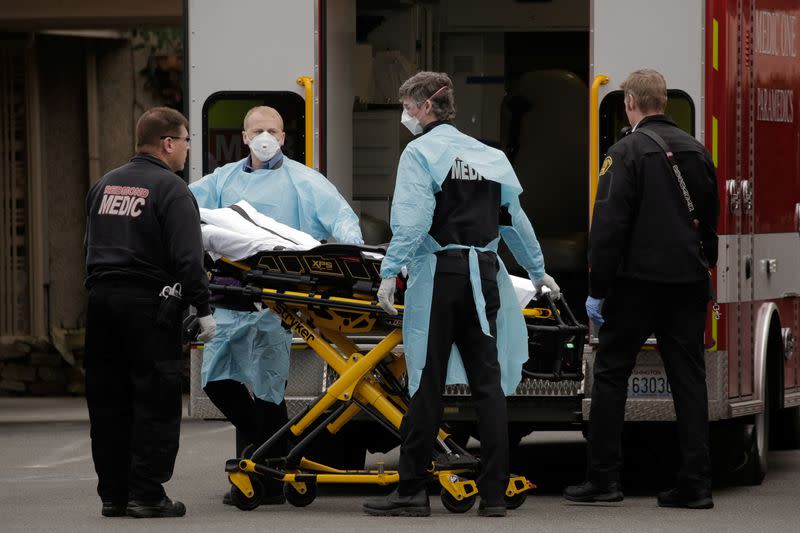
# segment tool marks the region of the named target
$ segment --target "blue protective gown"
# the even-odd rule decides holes
[[[287,225],[305,232],[320,240],[333,236],[340,243],[363,244],[357,216],[346,201],[326,178],[311,168],[284,157],[279,168],[244,171],[249,158],[223,166],[189,186],[200,207],[214,209],[228,206],[244,199],[261,213]],[[213,314],[218,326],[216,336],[205,345],[201,375],[203,387],[209,382],[228,379],[252,385],[254,395],[263,400],[278,404],[283,400],[289,368],[289,356],[292,334],[281,326],[280,319],[269,311],[247,313],[217,308]]]
[[[536,283],[546,274],[541,249],[530,222],[520,206],[519,199],[522,188],[505,154],[462,133],[449,124],[441,124],[409,143],[400,157],[391,213],[392,238],[381,268],[381,276],[385,278],[397,275],[403,265],[407,266],[409,278],[405,298],[403,333],[410,394],[416,392],[426,360],[429,322],[437,251],[453,248],[469,248],[461,245],[440,245],[429,233],[436,204],[435,196],[458,157],[485,178],[501,184],[501,205],[507,207],[512,221],[511,226],[500,226],[500,234],[519,263]],[[521,379],[521,367],[528,357],[527,329],[506,268],[498,256],[499,268],[497,280],[501,303],[497,318],[497,343],[503,389],[506,395],[513,394]],[[478,251],[497,251],[499,237],[481,247],[470,247],[470,270],[475,302],[483,332],[490,335],[481,288],[477,256]],[[447,372],[447,384],[467,383],[466,374],[458,349],[453,344]]]

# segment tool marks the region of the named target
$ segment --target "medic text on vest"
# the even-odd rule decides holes
[[[450,172],[450,178],[456,180],[479,181],[486,179],[474,169],[470,167],[460,159],[456,158]]]
[[[149,195],[149,190],[145,188],[135,187],[107,185],[104,189],[104,194],[97,214],[110,215],[127,216],[135,218],[140,216],[146,203],[146,199]]]

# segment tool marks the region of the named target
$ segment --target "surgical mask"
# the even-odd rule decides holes
[[[423,128],[417,119],[409,114],[407,110],[404,109],[401,118],[401,123],[414,135],[418,135],[423,132]]]
[[[401,118],[401,123],[414,135],[418,135],[423,132],[423,128],[417,119],[411,116],[406,109],[404,109]],[[422,104],[418,104],[417,107],[420,108],[426,103],[430,101],[443,90],[447,88],[447,86],[442,86],[427,99]]]
[[[265,131],[250,140],[248,145],[252,154],[261,162],[265,162],[271,159],[280,149],[280,145],[277,139],[269,133]]]

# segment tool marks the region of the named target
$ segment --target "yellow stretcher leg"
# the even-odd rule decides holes
[[[248,498],[253,498],[255,494],[250,478],[246,473],[239,471],[241,472],[232,472],[228,474],[229,482],[234,485]]]

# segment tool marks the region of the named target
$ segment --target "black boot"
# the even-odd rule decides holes
[[[408,516],[421,517],[430,515],[430,507],[428,495],[426,489],[422,488],[417,492],[412,495],[406,496],[400,495],[397,489],[384,498],[374,498],[366,501],[363,505],[363,510],[368,514],[374,516]]]
[[[104,501],[102,504],[101,515],[105,517],[117,517],[126,516],[127,502],[121,503],[117,503]]]
[[[570,501],[582,503],[607,502],[621,502],[624,497],[618,482],[610,482],[606,484],[597,484],[591,481],[587,481],[580,485],[568,486],[564,492],[564,498]]]
[[[710,509],[714,507],[712,496],[710,491],[682,491],[676,487],[671,490],[659,493],[657,497],[658,505],[661,507],[699,509]]]
[[[174,517],[181,517],[185,515],[186,509],[183,503],[178,501],[173,501],[165,496],[160,502],[145,502],[133,500],[129,501],[127,505],[127,515],[137,518],[151,518]]]
[[[489,517],[505,517],[507,513],[507,507],[504,503],[497,505],[493,504],[489,505],[482,499],[479,504],[478,511],[478,516]]]

